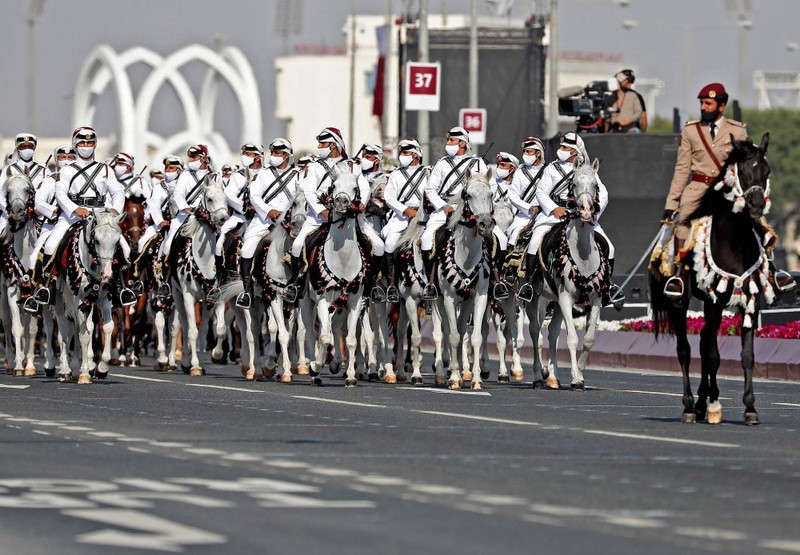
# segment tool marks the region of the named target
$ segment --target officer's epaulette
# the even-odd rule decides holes
[[[685,123],[685,126],[696,125],[701,123],[701,120],[690,120]]]
[[[731,124],[735,126],[738,126],[744,128],[748,125],[747,124],[736,120],[728,119],[727,121]]]

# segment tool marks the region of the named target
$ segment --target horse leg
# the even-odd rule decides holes
[[[325,364],[327,359],[327,351],[334,346],[334,338],[331,327],[331,315],[328,309],[329,303],[324,297],[320,297],[316,307],[317,317],[320,326],[320,330],[316,345],[315,359],[313,371],[319,373]],[[318,382],[312,379],[312,385],[320,385],[322,381]]]
[[[476,298],[473,302],[473,320],[474,324],[471,337],[471,343],[473,354],[473,379],[471,383],[471,389],[476,390],[483,389],[482,379],[488,379],[488,372],[485,376],[481,368],[481,362],[483,339],[483,327],[482,323],[487,309],[488,292],[488,282],[485,288],[479,290],[480,292],[476,293]]]
[[[758,414],[754,406],[755,398],[753,387],[754,345],[755,330],[752,326],[748,328],[742,328],[742,365],[744,372],[744,387],[743,402],[745,406],[744,420],[747,425],[757,425],[760,423]],[[758,322],[758,313],[752,315],[752,322]]]
[[[458,322],[455,305],[452,299],[448,298],[444,298],[443,303],[449,328],[449,332],[448,336],[450,352],[457,355],[462,344],[462,338],[459,332]],[[457,359],[451,366],[451,374],[448,380],[448,387],[451,389],[460,389],[464,384],[464,379],[462,379],[459,366]]]
[[[544,316],[544,300],[537,298],[527,304],[527,310],[529,321],[529,332],[532,339],[533,347],[533,379],[532,386],[536,389],[541,389],[545,386],[542,361],[543,357],[542,350],[541,323]]]
[[[54,320],[50,306],[42,308],[42,319],[45,339],[44,358],[45,358],[44,367],[45,374],[49,377],[54,376],[57,362],[53,347]]]
[[[359,299],[354,303],[351,297],[349,304],[349,312],[347,318],[347,332],[345,342],[348,353],[348,365],[346,371],[345,387],[355,387],[358,381],[356,377],[355,366],[356,351],[358,346],[357,332],[359,316],[363,302]]]
[[[546,371],[544,371],[546,387],[550,389],[560,389],[560,382],[557,377],[558,366],[557,351],[561,325],[564,320],[564,313],[557,302],[548,329],[549,354],[548,352],[549,359]],[[545,303],[543,310],[546,310],[547,303]],[[571,299],[569,303],[571,314]]]
[[[586,367],[589,354],[594,344],[601,307],[599,298],[592,304],[588,317],[587,327],[583,342],[581,354],[578,363],[578,376],[573,376],[572,387],[576,389],[575,384],[579,384],[578,389],[584,390],[584,380],[583,373]]]
[[[94,367],[94,363],[92,353],[92,339],[94,328],[93,313],[86,314],[80,311],[77,312],[78,335],[81,348],[81,363],[78,381],[79,384],[91,383],[90,373]]]
[[[668,306],[668,319],[670,327],[673,332],[677,342],[677,356],[682,370],[683,378],[683,396],[682,400],[684,408],[682,415],[682,422],[687,423],[696,423],[698,415],[695,412],[695,404],[690,381],[691,346],[688,340],[687,333],[686,308]],[[704,411],[701,418],[705,417]]]
[[[721,324],[722,307],[718,307],[710,302],[704,302],[704,326],[700,334],[701,372],[701,380],[697,395],[697,400],[695,404],[695,414],[699,420],[706,419],[709,424],[717,424],[721,422],[722,416],[722,408],[718,400],[719,391],[716,385],[716,373],[720,363],[720,359],[717,342],[717,333]]]
[[[277,324],[277,340],[281,350],[281,355],[282,373],[279,380],[284,383],[288,383],[292,381],[291,363],[290,359],[289,348],[292,337],[284,317],[283,300],[278,296],[274,304],[275,308],[275,313],[273,317]]]
[[[195,309],[196,303],[194,296],[189,293],[184,293],[183,302],[184,311],[186,315],[187,325],[183,327],[184,337],[184,355],[189,354],[190,360],[189,375],[194,377],[203,376],[203,371],[199,359],[198,347],[199,335]],[[186,355],[181,363],[186,364]]]
[[[114,329],[111,306],[109,301],[103,301],[100,306],[102,318],[102,330],[105,339],[100,361],[97,368],[96,376],[101,379],[105,379],[108,374],[108,367],[111,356],[111,335]]]
[[[54,312],[58,325],[58,338],[60,350],[59,363],[59,381],[71,381],[72,377],[72,372],[70,365],[69,349],[73,334],[73,326],[69,323],[62,297],[58,296],[56,302],[56,309]]]
[[[157,360],[154,370],[159,371],[170,371],[170,366],[166,351],[166,336],[165,332],[166,324],[166,316],[164,310],[156,310],[154,316],[154,324],[156,331],[156,338]]]
[[[241,339],[240,356],[240,360],[241,370],[247,380],[255,380],[255,376],[254,353],[256,349],[255,338],[252,329],[251,312],[248,310],[234,309],[233,312],[238,326]]]
[[[11,334],[13,339],[14,351],[14,376],[24,376],[24,363],[25,351],[23,347],[23,336],[25,332],[23,325],[18,303],[19,299],[19,290],[17,287],[14,295],[9,297],[8,308],[11,321]]]
[[[497,347],[499,358],[499,365],[497,382],[505,384],[509,383],[508,369],[506,365],[505,357],[507,348],[507,339],[506,334],[508,326],[508,321],[500,314],[495,313],[493,319],[495,330]],[[484,345],[487,343],[488,329],[488,322],[484,327],[486,331],[483,334]]]

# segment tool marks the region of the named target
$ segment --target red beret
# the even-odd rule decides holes
[[[726,91],[724,87],[721,83],[711,83],[702,88],[698,95],[698,99],[708,98],[713,99],[726,95]]]

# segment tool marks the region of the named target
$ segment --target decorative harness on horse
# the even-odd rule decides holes
[[[559,231],[558,245],[553,262],[553,271],[563,279],[572,281],[578,293],[576,303],[581,304],[588,309],[591,305],[591,296],[594,291],[601,296],[609,290],[609,280],[607,275],[609,267],[608,261],[604,250],[598,246],[600,261],[598,267],[592,274],[585,276],[579,272],[577,264],[572,255],[566,236],[568,226],[564,225]],[[569,264],[568,274],[563,273]]]

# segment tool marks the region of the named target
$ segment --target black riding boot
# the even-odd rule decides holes
[[[616,284],[612,282],[613,277],[615,260],[612,257],[609,261],[609,272],[608,279],[610,285],[607,293],[603,297],[602,305],[605,306],[613,305],[621,310],[623,304],[625,300],[625,295],[623,290]]]
[[[400,297],[399,292],[396,286],[395,265],[395,257],[394,253],[385,253],[383,259],[384,264],[383,269],[384,276],[388,283],[386,294],[386,300],[390,303],[400,303]]]
[[[432,251],[421,250],[425,272],[428,282],[423,291],[423,300],[428,301],[432,301],[438,299],[438,291],[434,282],[434,268],[435,264],[433,259],[433,255]]]
[[[170,298],[171,294],[170,277],[170,270],[167,256],[164,256],[160,262],[160,271],[156,269],[156,278],[158,283],[157,296],[162,299]]]
[[[538,275],[537,266],[538,263],[536,255],[526,254],[525,262],[526,268],[526,281],[519,290],[517,295],[519,299],[525,302],[530,302],[537,293],[535,286],[539,277]],[[540,288],[538,292],[542,292]]]
[[[386,302],[386,294],[384,290],[380,285],[378,276],[382,266],[382,256],[373,256],[371,260],[369,275],[368,274],[364,290],[370,290],[370,295],[372,302],[379,303]]]
[[[52,274],[48,272],[47,276],[43,277],[43,281],[40,286],[33,295],[34,300],[41,305],[49,305],[53,296],[53,293],[51,285],[52,279]],[[52,267],[53,258],[55,254],[48,256],[46,263],[42,260],[36,262],[41,264],[39,275],[42,275],[44,267]]]
[[[253,297],[252,269],[253,263],[253,258],[243,258],[240,260],[241,268],[241,275],[244,288],[244,291],[237,296],[236,301],[236,306],[245,309],[251,308]]]
[[[502,250],[498,248],[493,265],[493,270],[495,281],[492,294],[495,300],[503,300],[509,297],[509,291],[507,286],[503,280],[503,266],[505,262],[506,255],[506,251]]]
[[[291,256],[291,262],[292,276],[289,281],[282,294],[282,297],[286,302],[293,303],[302,298],[304,294],[306,278],[306,274],[303,270],[303,261],[299,257]]]

